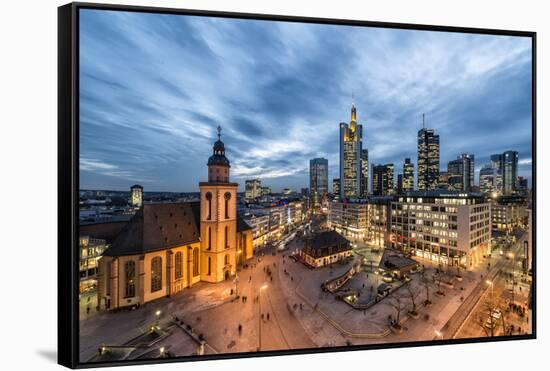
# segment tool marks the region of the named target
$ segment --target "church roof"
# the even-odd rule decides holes
[[[241,216],[237,216],[237,232],[240,232],[253,229]]]
[[[194,202],[183,202],[144,204],[117,236],[109,248],[103,253],[107,256],[122,256],[142,254],[198,242],[200,241],[200,201]],[[253,229],[238,215],[237,220],[237,232],[240,232]]]
[[[176,203],[145,204],[136,213],[132,219],[115,239],[110,247],[105,251],[104,256],[120,256],[141,254],[197,242],[200,236],[200,202],[180,202]]]

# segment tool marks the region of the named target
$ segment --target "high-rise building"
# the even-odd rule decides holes
[[[372,191],[374,195],[389,195],[394,193],[394,164],[386,164],[384,165],[374,165],[372,172]]]
[[[461,154],[457,159],[449,162],[448,165],[448,177],[449,189],[459,191],[471,191],[474,184],[474,180],[475,162],[473,154]]]
[[[362,154],[362,125],[357,124],[356,106],[352,103],[351,114],[351,120],[349,124],[344,122],[340,123],[340,180],[341,184],[340,191],[340,198],[352,199],[361,198],[361,192],[362,162],[361,158]]]
[[[334,200],[339,200],[340,198],[340,180],[339,178],[335,178],[333,179],[332,188],[332,192]]]
[[[449,188],[449,175],[447,171],[440,171],[438,179],[438,189],[448,190]]]
[[[397,194],[403,194],[404,191],[403,186],[403,174],[398,174],[397,177]]]
[[[435,135],[434,130],[423,127],[422,129],[418,131],[418,159],[417,163],[418,171],[418,190],[428,190],[437,188],[439,174],[440,148],[439,135]]]
[[[406,158],[403,167],[402,188],[403,193],[404,192],[409,192],[414,190],[414,164],[412,164],[410,158]]]
[[[319,205],[328,192],[328,160],[324,158],[315,158],[310,160],[310,187],[311,196],[313,200],[313,205],[314,207]]]
[[[250,179],[245,181],[245,197],[246,201],[251,201],[261,196],[262,195],[262,191],[261,180],[259,179]]]
[[[361,180],[361,198],[366,198],[368,194],[369,169],[368,153],[368,149],[362,149],[361,160],[361,173],[362,171]]]
[[[479,180],[480,191],[487,194],[492,194],[493,192],[497,192],[498,168],[494,168],[491,163],[485,165],[480,169]]]
[[[524,176],[519,176],[517,177],[516,186],[516,191],[521,194],[527,194],[528,190],[528,179],[523,177]]]
[[[138,208],[142,206],[143,202],[143,188],[141,185],[135,184],[137,185],[133,185],[130,189],[131,197],[131,205]]]
[[[516,183],[518,168],[518,163],[519,157],[517,151],[507,151],[502,154],[502,180],[503,194],[507,195],[515,193],[516,188]]]

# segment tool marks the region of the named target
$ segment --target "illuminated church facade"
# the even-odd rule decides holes
[[[237,269],[244,261],[253,257],[253,239],[252,228],[237,215],[236,205],[238,184],[230,182],[230,164],[225,154],[225,147],[220,138],[221,128],[218,127],[218,140],[214,143],[212,156],[208,159],[208,181],[199,183],[200,201],[194,202],[182,202],[143,204],[130,221],[121,231],[99,261],[98,284],[98,301],[100,309],[109,310],[130,306],[141,305],[158,298],[171,296],[201,281],[215,283],[230,279],[235,276]]]

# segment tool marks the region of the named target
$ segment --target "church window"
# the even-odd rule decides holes
[[[161,290],[162,286],[162,258],[160,257],[154,257],[151,261],[151,292],[155,292]]]

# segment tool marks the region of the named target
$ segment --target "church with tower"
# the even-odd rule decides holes
[[[208,180],[199,183],[200,201],[194,202],[150,203],[142,204],[134,216],[115,238],[99,261],[98,284],[98,305],[101,310],[110,310],[124,307],[142,305],[150,301],[175,294],[201,281],[215,283],[230,279],[236,275],[237,269],[244,261],[253,257],[253,243],[252,228],[237,215],[237,192],[238,184],[230,181],[230,163],[225,154],[225,147],[221,139],[221,128],[218,126],[218,140],[214,143],[213,152],[208,161]]]

